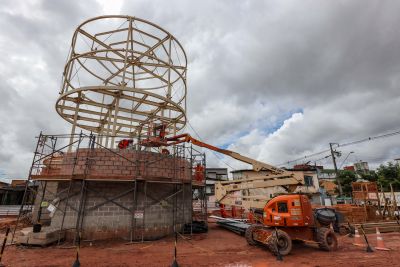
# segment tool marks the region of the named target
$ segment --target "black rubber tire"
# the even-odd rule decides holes
[[[292,248],[292,241],[289,235],[285,232],[281,230],[277,230],[277,236],[275,231],[273,230],[271,235],[268,237],[267,242],[268,247],[271,252],[275,255],[277,255],[279,249],[279,253],[282,257],[287,255],[291,252]],[[278,234],[278,239],[277,237]]]
[[[332,251],[337,250],[338,245],[338,241],[336,236],[333,230],[329,228],[322,227],[317,230],[317,241],[319,245],[320,249],[327,251]]]
[[[252,225],[248,227],[245,232],[245,237],[248,244],[253,246],[257,245],[257,241],[254,240],[253,235],[254,230],[259,229],[262,227],[258,225]]]
[[[328,208],[318,208],[320,209],[316,209],[314,212],[315,215],[317,220],[321,225],[328,226],[336,221],[336,215],[335,210]]]

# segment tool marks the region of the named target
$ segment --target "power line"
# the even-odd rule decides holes
[[[289,165],[291,163],[297,162],[297,161],[306,159],[310,158],[326,153],[330,151],[330,149],[328,149],[318,152],[308,155],[292,160],[285,162],[282,163],[277,165],[278,166]]]
[[[383,138],[391,137],[400,134],[400,131],[396,131],[391,133],[375,136],[373,137],[369,137],[354,141],[353,141],[346,143],[340,144],[336,144],[336,148],[339,147],[344,147],[358,144]],[[278,166],[288,165],[291,163],[298,162],[296,161],[303,160],[309,158],[315,157],[316,156],[330,151],[330,149],[328,149],[308,155],[292,160],[288,161],[282,163],[277,165]]]
[[[222,157],[219,156],[216,152],[212,151],[211,151],[217,159],[229,167],[234,170],[236,168],[234,168],[226,162],[223,159],[222,161]],[[197,136],[200,140],[201,142],[202,140],[202,139],[198,133],[193,127],[188,120],[187,122],[189,126]]]
[[[344,159],[339,167],[340,170],[341,168],[344,164],[350,155],[351,154],[355,153],[352,151],[350,152],[349,152],[345,159]]]
[[[338,144],[337,147],[343,147],[357,144],[378,139],[385,138],[393,136],[398,135],[400,134],[400,131],[395,131],[397,132],[394,132],[377,136],[373,137],[369,137],[359,140],[346,143],[342,144]]]
[[[317,162],[328,158],[332,156],[330,155],[331,154],[327,155],[319,159],[312,161],[313,162],[317,163]]]

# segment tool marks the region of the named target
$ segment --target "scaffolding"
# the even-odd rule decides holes
[[[140,137],[133,141],[132,146],[125,150],[107,148],[99,142],[103,137],[92,133],[86,134],[82,133],[73,135],[47,135],[40,133],[37,139],[37,143],[20,212],[13,234],[13,239],[19,222],[30,213],[34,224],[57,226],[59,230],[58,244],[62,241],[61,233],[67,231],[74,243],[81,236],[82,232],[90,232],[84,227],[89,215],[96,219],[96,212],[110,205],[125,218],[129,217],[128,231],[123,232],[118,236],[131,242],[142,242],[148,238],[146,232],[150,227],[147,223],[146,219],[153,216],[152,209],[159,207],[166,207],[163,212],[172,212],[159,220],[172,220],[172,222],[165,221],[165,225],[169,225],[165,232],[172,233],[172,229],[183,234],[193,234],[193,222],[200,221],[207,224],[207,209],[204,174],[202,180],[196,179],[195,168],[199,163],[205,167],[205,154],[186,144],[182,144],[169,147],[169,154],[163,154],[157,149],[152,149],[140,146]],[[107,190],[112,185],[119,190]],[[124,138],[116,135],[116,139]],[[37,183],[37,187],[29,186]],[[33,194],[35,198],[27,198]],[[32,207],[29,211],[26,206]],[[75,141],[70,143],[71,138]]]

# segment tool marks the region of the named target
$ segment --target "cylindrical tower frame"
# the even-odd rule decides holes
[[[97,17],[87,20],[78,26],[72,38],[71,49],[63,74],[63,81],[59,97],[56,103],[56,109],[60,116],[72,124],[71,135],[75,134],[76,126],[103,136],[102,145],[113,148],[115,144],[114,138],[119,136],[130,137],[148,135],[152,129],[152,124],[165,123],[170,134],[175,134],[186,125],[186,96],[187,92],[186,83],[187,61],[186,54],[183,48],[176,38],[160,27],[148,21],[130,16],[115,15]]]

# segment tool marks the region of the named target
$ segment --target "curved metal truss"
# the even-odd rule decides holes
[[[160,27],[148,21],[129,16],[101,16],[87,20],[76,29],[72,39],[71,50],[63,74],[63,82],[59,97],[56,103],[56,109],[60,116],[72,124],[72,134],[74,134],[77,126],[83,129],[107,136],[112,136],[111,144],[106,141],[105,146],[113,148],[114,136],[129,136],[133,137],[148,134],[153,123],[167,123],[170,134],[174,134],[186,125],[186,82],[187,60],[183,47],[171,34]]]

